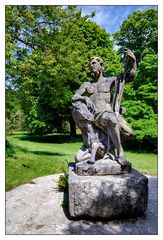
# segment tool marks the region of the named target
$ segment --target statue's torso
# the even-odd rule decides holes
[[[86,89],[87,94],[98,110],[99,112],[109,110],[107,111],[112,111],[111,102],[110,103],[111,99],[110,89],[112,84],[115,80],[117,78],[113,77],[115,78],[111,77],[113,78],[106,78],[103,80],[99,81],[95,83],[88,83]]]

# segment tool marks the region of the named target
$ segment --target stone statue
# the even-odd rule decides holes
[[[69,213],[72,218],[89,219],[108,219],[130,217],[128,218],[141,216],[146,212],[148,201],[148,178],[131,167],[131,164],[126,160],[121,143],[134,134],[132,129],[125,120],[123,116],[125,110],[120,106],[122,97],[124,84],[133,80],[136,72],[136,60],[134,55],[129,49],[125,49],[125,61],[124,72],[115,77],[103,77],[104,68],[102,59],[95,57],[91,58],[89,65],[91,70],[92,81],[83,83],[72,99],[73,108],[72,113],[75,121],[82,133],[83,141],[83,145],[76,155],[76,163],[69,163],[68,183],[69,201]]]
[[[134,134],[132,129],[125,120],[123,116],[125,109],[120,106],[121,102],[124,84],[133,80],[135,76],[137,66],[136,65],[136,59],[133,53],[129,49],[125,49],[125,60],[124,73],[119,74],[117,77],[104,77],[103,74],[104,68],[102,59],[98,57],[92,57],[89,64],[91,70],[92,82],[84,82],[79,89],[75,94],[72,99],[72,103],[73,107],[72,112],[73,117],[77,125],[81,131],[83,139],[83,145],[76,155],[75,159],[77,163],[79,162],[86,161],[90,164],[94,164],[96,160],[104,159],[108,159],[115,160],[122,166],[126,166],[128,162],[125,157],[121,142],[127,139]],[[115,90],[113,94],[110,93],[113,86]]]

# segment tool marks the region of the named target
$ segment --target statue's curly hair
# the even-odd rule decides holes
[[[103,60],[99,57],[93,57],[95,56],[91,57],[89,64],[93,59],[94,59],[98,61],[99,62],[101,66],[101,70],[103,71],[104,69]]]

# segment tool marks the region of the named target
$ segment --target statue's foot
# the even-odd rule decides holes
[[[114,155],[108,152],[104,155],[103,160],[108,159],[113,160],[114,162],[115,158]]]
[[[128,163],[125,157],[123,156],[119,156],[117,159],[118,163],[123,166],[127,165]]]

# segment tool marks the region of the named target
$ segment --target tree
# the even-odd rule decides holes
[[[21,104],[23,109],[27,116],[28,124],[31,129],[35,128],[37,132],[52,131],[56,128],[64,128],[65,121],[70,121],[71,133],[75,133],[74,128],[74,123],[71,116],[71,100],[72,96],[78,87],[85,81],[90,81],[88,65],[89,58],[93,55],[97,55],[103,58],[106,63],[106,73],[110,75],[117,75],[121,70],[120,59],[114,51],[112,42],[110,39],[110,34],[106,33],[104,29],[102,29],[95,23],[90,20],[93,15],[82,17],[81,12],[76,7],[71,6],[64,9],[59,6],[9,6],[6,11],[7,17],[6,32],[11,38],[8,37],[9,41],[15,48],[9,47],[10,59],[7,69],[8,74],[12,80],[12,84],[18,89],[22,98]]]
[[[137,75],[134,81],[125,87],[124,92],[122,104],[127,109],[126,118],[133,128],[135,132],[135,136],[133,141],[128,142],[128,145],[134,147],[138,149],[155,150],[157,149],[157,64],[157,11],[153,9],[149,9],[145,11],[139,11],[135,12],[131,15],[122,24],[119,32],[117,32],[114,36],[118,45],[120,46],[120,53],[122,48],[127,47],[131,48],[135,53],[137,57],[138,65],[138,70]]]
[[[128,49],[133,49],[138,63],[142,60],[141,59],[143,53],[147,48],[150,49],[151,53],[153,53],[157,54],[157,10],[153,9],[147,9],[149,10],[141,11],[137,11],[130,15],[129,15],[128,19],[123,21],[122,25],[120,26],[120,30],[115,33],[114,36],[115,43],[119,46],[120,46],[119,52],[121,53],[125,47],[130,48]]]
[[[14,89],[6,89],[6,129],[7,133],[13,133],[13,131],[19,131],[26,127],[25,120],[25,115],[21,108],[19,99],[18,94],[18,92],[13,90]]]
[[[61,35],[62,42],[58,51],[57,55],[58,59],[55,66],[50,66],[49,71],[49,76],[43,81],[39,98],[39,106],[41,114],[45,121],[57,121],[60,117],[60,123],[62,118],[69,119],[71,118],[71,99],[73,95],[76,90],[84,81],[88,81],[90,79],[88,76],[89,69],[88,68],[88,61],[92,55],[100,55],[103,59],[107,59],[106,64],[107,68],[107,72],[111,75],[118,74],[121,68],[120,64],[118,64],[119,60],[116,54],[114,53],[112,44],[109,39],[110,35],[103,30],[96,24],[90,21],[83,19],[80,17],[75,23],[71,20],[62,28]],[[45,64],[46,68],[47,71],[47,64]],[[52,56],[51,54],[48,54],[48,56]],[[53,46],[53,42],[51,48],[51,50]],[[107,46],[104,48],[104,44]],[[54,61],[52,57],[52,61]]]

